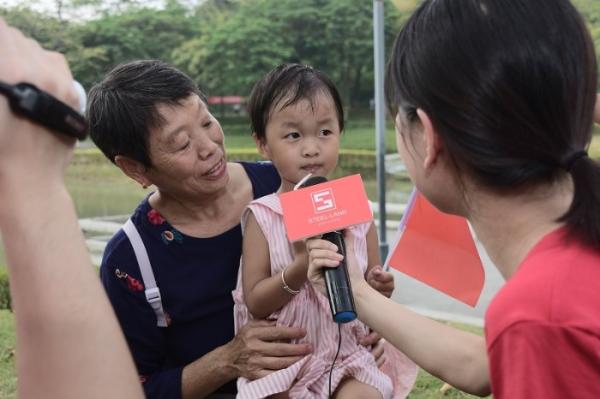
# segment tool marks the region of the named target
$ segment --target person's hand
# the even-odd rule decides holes
[[[0,94],[0,196],[13,195],[13,189],[19,191],[34,189],[43,184],[52,184],[58,181],[62,183],[64,174],[75,140],[58,133],[51,133],[44,128],[26,119],[13,114],[5,97]],[[65,59],[61,54],[44,50],[34,40],[24,37],[20,31],[9,26],[0,17],[0,52],[2,59],[0,66],[0,80],[10,84],[21,82],[29,82],[46,91],[67,104],[76,107],[78,102],[78,97],[73,86],[73,79]]]
[[[368,335],[364,337],[360,340],[360,344],[366,347],[371,349],[371,353],[374,357],[376,363],[379,368],[386,360],[384,349],[384,341],[380,335],[376,331],[371,331]]]
[[[329,267],[330,268],[337,267],[343,258],[342,254],[338,254],[336,245],[326,240],[318,238],[309,238],[306,242],[309,258],[308,279],[318,291],[325,294],[326,290],[323,275],[323,268]],[[359,267],[355,256],[353,234],[351,229],[345,230],[346,262],[353,290],[360,284],[365,281]]]
[[[228,345],[233,358],[231,364],[235,369],[235,375],[252,380],[263,377],[273,372],[290,366],[312,351],[311,344],[295,344],[289,343],[290,340],[299,339],[305,336],[306,332],[298,327],[290,327],[276,326],[274,322],[255,320],[245,325]]]
[[[296,241],[292,243],[293,250],[294,256],[294,262],[303,267],[307,268],[308,264],[308,254],[306,244],[303,240],[299,240],[301,241]]]
[[[394,277],[392,273],[384,271],[381,266],[377,265],[370,269],[366,277],[368,284],[383,295],[389,298],[392,294],[394,290],[395,286],[394,281]]]

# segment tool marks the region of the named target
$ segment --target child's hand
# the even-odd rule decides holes
[[[394,277],[392,273],[384,271],[381,266],[377,265],[370,269],[366,278],[368,284],[383,295],[389,298],[392,294],[395,288]]]

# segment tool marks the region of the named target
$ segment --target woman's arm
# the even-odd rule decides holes
[[[75,141],[14,115],[4,97],[0,96],[0,226],[7,259],[11,292],[16,322],[18,392],[20,397],[39,398],[142,398],[143,394],[123,336],[90,261],[72,201],[64,184],[64,175]],[[75,107],[77,100],[72,88],[72,78],[65,59],[59,54],[45,51],[34,41],[25,37],[0,19],[0,80],[10,83],[28,81]]]
[[[476,335],[455,329],[417,314],[381,295],[366,283],[357,268],[352,240],[346,239],[347,259],[358,316],[362,321],[380,334],[421,367],[441,379],[464,391],[483,396],[490,393],[487,357],[484,339]],[[336,247],[327,241],[315,239],[307,242],[309,253],[309,279],[317,289],[324,293],[324,287],[321,268],[326,267],[336,267],[342,257],[336,253]]]
[[[354,291],[358,315],[363,322],[378,332],[389,342],[404,353],[422,368],[441,379],[466,392],[483,396],[490,393],[487,359],[485,341],[482,337],[453,328],[420,315],[382,296],[366,284],[362,283],[357,286]]]
[[[285,273],[284,280],[292,290],[299,290],[307,280],[308,256],[303,242],[293,243],[295,254],[293,262],[282,271],[275,275],[271,275],[269,250],[268,243],[253,213],[249,213],[244,235],[242,258],[242,282],[246,305],[254,317],[259,319],[264,318],[285,305],[293,298],[292,294],[283,289],[282,273]]]
[[[182,381],[182,387],[183,399],[204,398],[226,382],[238,377],[244,377],[251,380],[263,377],[277,370],[289,367],[313,350],[309,344],[294,344],[286,343],[292,340],[302,338],[305,334],[304,330],[298,327],[291,327],[275,326],[274,322],[260,320],[252,321],[241,328],[232,341],[216,349],[183,368]]]

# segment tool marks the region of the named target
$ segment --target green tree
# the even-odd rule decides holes
[[[172,57],[173,50],[192,37],[199,33],[191,15],[190,10],[174,0],[167,4],[166,9],[160,10],[130,6],[125,11],[114,14],[104,14],[98,18],[76,27],[72,32],[79,45],[71,51],[67,55],[84,86],[88,87],[110,69],[120,63],[132,60],[154,58],[170,61]]]
[[[64,53],[68,51],[76,45],[75,41],[71,35],[72,24],[67,21],[61,21],[56,17],[51,15],[47,15],[33,10],[28,7],[21,6],[5,9],[0,9],[0,13],[5,19],[7,23],[19,29],[26,35],[38,41],[43,47]]]
[[[186,70],[212,94],[247,94],[255,82],[276,65],[285,62],[299,62],[313,65],[329,74],[338,85],[348,107],[352,103],[367,102],[371,97],[373,80],[372,13],[372,3],[346,0],[245,0],[226,10],[227,18],[204,29],[201,37],[195,38],[184,44],[173,53],[175,63]],[[399,15],[391,2],[387,1],[386,35],[389,43],[398,28]]]
[[[335,80],[347,105],[366,102],[372,97],[373,87],[373,41],[372,2],[362,1],[358,2],[343,0],[330,0],[324,8],[323,13],[325,28],[327,63],[325,68]],[[385,2],[385,15],[384,32],[388,49],[400,26],[399,14],[391,2]]]
[[[200,38],[196,38],[185,44],[174,52],[174,62],[189,72],[210,95],[247,94],[253,83],[276,64],[291,58],[292,52],[283,33],[285,24],[276,15],[277,10],[272,7],[274,2],[270,0],[260,0],[241,3],[238,10],[221,23],[205,30]]]

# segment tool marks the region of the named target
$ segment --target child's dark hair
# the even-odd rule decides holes
[[[389,110],[394,116],[401,108],[410,123],[416,120],[416,109],[422,109],[427,113],[457,167],[467,172],[483,186],[506,193],[560,180],[569,172],[574,182],[574,198],[569,211],[560,218],[567,223],[571,232],[600,248],[600,166],[586,155],[585,151],[591,141],[593,112],[596,99],[597,69],[593,44],[582,18],[569,0],[425,0],[407,22],[397,37],[388,67],[386,94]]]
[[[313,105],[314,97],[321,92],[330,95],[335,105],[340,131],[344,129],[344,117],[341,99],[338,90],[330,79],[323,73],[309,66],[297,64],[283,64],[270,71],[266,76],[255,84],[250,95],[247,106],[251,121],[251,128],[259,140],[265,140],[266,127],[271,114],[276,107],[284,108],[293,105],[302,100],[307,100]],[[286,102],[281,104],[282,100]]]
[[[157,60],[142,60],[119,65],[109,72],[100,83],[94,85],[90,91],[87,112],[91,139],[114,164],[115,156],[122,155],[138,161],[147,167],[151,166],[148,147],[148,136],[150,129],[160,128],[165,122],[157,110],[160,105],[178,105],[190,95],[195,94],[205,101],[205,98],[191,78],[171,65]]]

